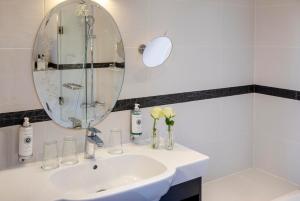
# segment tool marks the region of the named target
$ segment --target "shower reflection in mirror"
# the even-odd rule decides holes
[[[38,33],[35,43],[33,55],[33,73],[35,85],[42,104],[50,117],[57,123],[68,128],[85,128],[90,124],[94,125],[103,119],[113,108],[118,98],[123,82],[125,67],[125,54],[122,39],[117,26],[113,19],[107,11],[98,4],[91,1],[81,1],[68,1],[62,3],[50,12],[43,22]]]

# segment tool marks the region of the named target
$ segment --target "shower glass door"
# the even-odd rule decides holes
[[[58,49],[59,54],[58,59],[60,78],[61,109],[61,120],[74,127],[86,127],[88,117],[85,103],[87,98],[87,90],[86,86],[88,81],[87,76],[87,52],[86,29],[85,17],[77,14],[78,5],[75,5],[67,7],[61,9],[58,21]],[[85,121],[81,120],[85,119]]]

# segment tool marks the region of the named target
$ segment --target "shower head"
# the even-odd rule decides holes
[[[86,16],[86,23],[88,27],[88,33],[89,37],[92,37],[93,35],[93,26],[95,22],[95,18],[91,15],[87,15],[89,16]]]
[[[89,27],[92,28],[95,22],[95,18],[92,16],[90,15],[86,17],[86,21]]]

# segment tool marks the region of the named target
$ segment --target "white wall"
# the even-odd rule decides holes
[[[255,51],[255,83],[257,84],[289,89],[300,91],[300,27],[299,21],[300,17],[300,1],[294,0],[256,0]],[[300,146],[300,115],[299,111],[300,107],[299,101],[285,99],[255,94],[254,115],[254,163],[255,167],[260,168],[300,184],[300,164],[299,160]]]
[[[104,6],[109,10],[114,17],[119,27],[124,40],[126,55],[126,74],[121,99],[208,89],[253,84],[253,42],[254,8],[253,0],[108,0]],[[208,179],[212,179],[239,171],[252,166],[252,94],[178,104],[173,105],[177,113],[175,132],[177,141],[206,154],[211,157]],[[0,59],[2,63],[2,70],[0,76],[0,112],[7,112],[31,109],[36,109],[41,107],[35,93],[31,75],[30,56],[35,33],[45,13],[59,1],[51,0],[27,0],[26,2],[19,0],[0,0],[0,6],[0,35]],[[145,43],[154,37],[164,34],[167,30],[174,44],[174,50],[168,61],[160,67],[155,69],[148,69],[143,66],[142,61],[137,49],[140,44]],[[2,169],[13,166],[16,162],[17,146],[17,126],[0,128],[0,159],[0,165]],[[39,159],[42,151],[42,143],[47,139],[59,139],[74,132],[61,128],[51,122],[34,123],[35,131],[35,154]],[[110,128],[117,127],[122,128],[124,135],[128,140],[129,126],[129,111],[113,113],[103,122],[97,126],[107,136]],[[152,122],[149,116],[149,108],[143,109],[145,135],[149,134]],[[82,141],[84,132],[78,130],[75,135]],[[11,19],[9,22],[1,19]]]

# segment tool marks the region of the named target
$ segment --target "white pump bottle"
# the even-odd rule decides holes
[[[19,132],[19,156],[20,160],[24,161],[24,160],[32,158],[33,154],[33,129],[29,121],[29,118],[25,116],[23,125],[20,127]]]
[[[131,140],[135,142],[135,143],[139,143],[142,133],[142,115],[139,105],[140,107],[140,105],[136,103],[134,109],[131,113]]]

